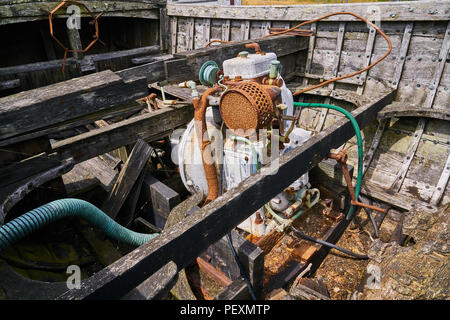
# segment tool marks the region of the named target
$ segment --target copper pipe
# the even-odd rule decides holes
[[[245,48],[252,49],[252,48],[254,49],[256,54],[262,53],[261,52],[260,47],[258,43],[254,42],[252,43],[245,44]]]
[[[205,113],[208,105],[208,96],[216,92],[220,89],[216,86],[206,90],[202,95],[201,98],[193,98],[192,100],[194,108],[194,125],[200,149],[204,169],[207,181],[208,189],[208,193],[204,204],[207,204],[217,198],[219,194],[219,186],[214,159],[212,157],[210,147],[211,142],[208,136]]]
[[[371,26],[386,40],[388,45],[388,49],[384,55],[374,62],[365,68],[350,74],[343,76],[334,78],[318,84],[309,87],[298,91],[292,94],[295,96],[308,91],[321,87],[333,82],[344,79],[349,78],[362,73],[370,69],[387,57],[390,53],[392,49],[392,44],[390,40],[384,32],[374,24],[361,16],[355,13],[351,12],[336,12],[312,20],[306,21],[295,26],[294,27],[277,32],[272,32],[269,34],[262,37],[262,38],[284,34],[289,34],[304,25],[310,24],[316,22],[332,16],[339,15],[351,15],[357,18]],[[231,41],[214,40],[211,42],[231,43]],[[206,45],[209,46],[210,42]]]
[[[209,42],[205,45],[205,47],[209,47],[212,43],[217,43],[215,42],[222,43],[231,43],[231,41],[219,40],[213,40]]]
[[[278,32],[272,33],[263,37],[285,34],[294,30],[295,30],[304,25],[316,22],[329,17],[337,15],[351,15],[359,19],[373,27],[376,31],[380,33],[383,38],[387,41],[389,47],[386,53],[376,61],[371,64],[365,68],[353,73],[343,76],[334,78],[318,84],[298,91],[293,94],[295,96],[308,91],[324,86],[329,83],[351,77],[364,72],[368,70],[380,62],[387,57],[390,53],[392,49],[392,44],[390,40],[385,33],[374,24],[361,16],[355,13],[351,12],[335,12],[316,19],[310,20],[299,24],[291,28]]]
[[[348,157],[345,150],[341,149],[337,154],[329,153],[327,157],[335,160],[340,164],[342,172],[348,188],[351,198],[351,204],[355,206],[359,206],[363,207],[384,213],[386,214],[387,210],[374,206],[362,203],[358,201],[357,201],[350,175],[346,162]]]

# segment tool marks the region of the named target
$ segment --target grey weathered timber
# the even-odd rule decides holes
[[[169,292],[173,285],[176,281],[177,277],[177,266],[171,261],[164,266],[141,284],[127,294],[121,299],[126,300],[159,300],[165,297]]]
[[[174,261],[180,270],[201,253],[211,244],[217,241],[237,225],[244,220],[280,191],[292,183],[295,179],[315,166],[328,154],[329,150],[340,145],[352,137],[354,133],[350,122],[346,119],[340,119],[333,125],[311,138],[304,144],[280,157],[279,167],[276,175],[269,175],[259,172],[240,183],[237,187],[230,190],[217,199],[186,218],[183,223],[177,224],[169,228],[161,235],[131,252],[113,264],[82,282],[81,289],[69,291],[62,295],[57,299],[112,298],[121,297],[146,279],[148,274],[156,272],[170,260]],[[379,110],[393,99],[393,92],[382,95],[375,103],[362,106],[352,112],[362,129],[371,123]]]
[[[169,42],[169,19],[167,15],[167,10],[166,8],[162,8],[161,7],[160,12],[159,27],[160,25],[159,34],[160,40],[159,44],[162,51],[166,51],[168,50]]]
[[[133,66],[132,61],[133,58],[159,53],[160,51],[160,45],[154,45],[150,46],[132,49],[106,53],[92,55],[91,58],[95,66],[97,73],[98,71],[109,70],[116,71],[125,69]],[[145,76],[144,74],[141,76]]]
[[[121,77],[110,71],[105,71],[89,75],[41,88],[31,90],[0,98],[0,139],[4,139],[71,119],[90,113],[110,108],[119,104],[145,96],[147,92],[145,77],[124,83]]]
[[[72,158],[60,161],[60,164],[54,166],[44,171],[40,171],[33,175],[19,181],[10,184],[0,189],[0,225],[2,225],[8,211],[26,195],[43,184],[61,176],[62,175],[72,169],[74,163]]]
[[[407,151],[403,162],[396,175],[396,177],[390,188],[393,191],[399,191],[407,174],[409,168],[417,150],[421,138],[428,120],[424,118],[420,118],[414,133],[413,141],[411,143]],[[430,109],[433,108],[434,99],[441,79],[450,45],[450,22],[448,22],[447,27],[438,58],[439,58],[439,63],[435,69],[430,87],[431,93],[428,98],[428,102],[425,107]]]
[[[84,55],[84,53],[80,52],[76,52],[83,50],[83,49],[80,36],[78,29],[74,28],[66,28],[71,51],[72,50],[76,51],[72,53],[74,58],[78,60],[82,59]]]
[[[116,219],[117,215],[142,171],[150,155],[151,148],[147,143],[140,139],[136,143],[129,157],[121,171],[117,180],[114,186],[105,201],[101,209],[112,218]]]
[[[405,103],[400,102],[396,102],[387,106],[382,110],[378,113],[377,118],[381,120],[382,119],[390,118],[395,117],[406,117],[431,118],[443,120],[450,121],[450,109],[430,109],[418,106],[412,106]]]
[[[130,1],[118,0],[108,0],[104,1],[88,1],[85,5],[96,15],[103,11],[103,17],[125,17],[136,18],[159,19],[159,7],[166,1],[144,1],[134,0]],[[44,1],[40,1],[38,6],[35,1],[2,1],[0,4],[0,14],[1,18],[0,25],[5,24],[48,19],[48,14],[40,9],[41,8],[47,11],[53,10],[60,2],[56,0],[48,0]],[[81,13],[82,17],[91,17],[82,6]],[[68,14],[62,9],[57,17],[68,17]],[[101,22],[100,29],[101,31]]]
[[[345,31],[346,23],[342,21],[339,25],[337,44],[335,52],[334,67],[332,73],[332,78],[337,77],[341,58],[342,50],[345,35]],[[329,109],[323,108],[320,112],[319,121],[316,127],[316,131],[321,131],[325,122],[326,117],[328,113]],[[331,91],[333,91],[335,86],[336,82],[331,82],[328,86]],[[330,104],[331,100],[330,97],[326,97],[324,104]]]
[[[5,90],[17,88],[21,86],[21,82],[20,79],[11,79],[13,80],[8,80],[0,81],[0,90]]]
[[[150,195],[153,211],[155,215],[158,215],[166,221],[172,209],[182,201],[179,194],[149,174],[146,174],[144,181],[144,188],[146,189],[146,193]]]
[[[137,100],[128,102],[109,109],[106,109],[73,119],[61,122],[35,131],[17,136],[0,140],[0,146],[6,146],[20,142],[55,133],[91,123],[101,119],[102,121],[119,116],[125,116],[130,115],[146,107],[145,103]]]
[[[348,11],[354,12],[362,16],[367,16],[373,8],[374,3],[328,4],[325,6],[318,4],[312,4],[296,6],[230,6],[220,6],[198,5],[194,7],[189,4],[179,4],[169,3],[167,6],[169,16],[187,17],[192,16],[203,18],[228,19],[249,20],[266,20],[270,17],[271,20],[280,21],[304,21],[313,19],[333,12]],[[380,19],[383,21],[421,21],[426,20],[431,21],[448,20],[450,7],[448,1],[442,1],[412,2],[391,2],[375,3],[380,11]],[[353,21],[354,17],[346,15],[329,17],[329,21]]]
[[[442,172],[431,199],[430,202],[433,205],[438,206],[441,200],[445,190],[450,177],[450,154],[449,154],[443,168]]]
[[[166,136],[174,129],[187,123],[193,118],[193,108],[189,105],[178,105],[159,109],[150,113],[138,116],[112,124],[106,127],[93,130],[74,137],[59,141],[52,145],[52,149],[62,155],[71,155],[77,163],[114,150],[122,146],[135,143],[139,139],[150,141]]]
[[[27,90],[36,88],[67,80],[72,78],[81,76],[81,66],[79,62],[72,58],[67,58],[65,66],[65,73],[62,75],[62,68],[63,60],[54,60],[46,62],[42,62],[6,67],[0,68],[0,81],[20,80],[19,87],[15,81],[14,89]]]
[[[245,45],[254,41],[239,41],[227,44],[177,53],[174,55],[178,59],[167,61],[165,65],[166,69],[166,79],[169,81],[177,81],[186,80],[186,75],[192,75],[193,80],[198,78],[198,71],[205,62],[209,60],[213,60],[220,63],[225,60],[236,56],[237,52],[241,51],[245,49]],[[278,58],[293,53],[298,52],[307,48],[307,39],[303,37],[280,35],[282,36],[275,36],[258,40],[262,51],[276,53]]]

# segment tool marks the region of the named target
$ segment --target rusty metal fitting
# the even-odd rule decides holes
[[[252,49],[254,49],[256,54],[262,54],[260,48],[259,44],[255,42],[251,43],[249,43],[245,45],[245,48]]]
[[[262,84],[269,85],[274,85],[281,88],[283,86],[284,82],[282,78],[273,79],[267,78],[269,77],[264,77],[262,80]]]
[[[138,100],[146,102],[149,108],[149,111],[151,111],[149,102],[152,101],[154,110],[158,110],[159,108],[156,100],[157,96],[155,93],[152,93],[148,96],[140,99]]]
[[[356,199],[356,195],[353,186],[351,177],[346,163],[348,158],[347,152],[343,149],[336,154],[329,153],[326,158],[334,159],[340,164],[343,175],[346,182],[349,193],[351,197],[351,205],[356,206],[364,207],[370,209],[381,212],[386,214],[387,210],[374,206],[365,204],[360,202]]]

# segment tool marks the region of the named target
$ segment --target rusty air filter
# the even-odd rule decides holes
[[[262,86],[255,82],[249,81],[244,82],[244,83],[229,89],[221,96],[220,109],[221,116],[228,128],[238,135],[246,136],[250,135],[252,129],[255,130],[266,127],[272,119],[274,115],[274,108],[272,100],[269,94],[264,89]]]

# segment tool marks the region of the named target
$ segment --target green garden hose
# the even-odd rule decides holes
[[[340,107],[332,105],[327,104],[315,103],[310,103],[294,102],[294,107],[319,108],[323,108],[332,109],[342,113],[349,119],[355,131],[357,139],[358,151],[358,169],[357,180],[355,190],[356,199],[358,199],[360,192],[362,180],[363,172],[363,142],[360,129],[358,124],[355,118],[351,114],[351,113],[344,109]],[[350,220],[353,216],[354,210],[355,210],[352,204],[347,214],[347,219]]]
[[[72,199],[68,198],[54,201],[37,208],[22,215],[5,224],[0,227],[0,251],[12,245],[19,240],[29,235],[38,229],[43,227],[57,220],[71,216],[77,216],[86,220],[96,227],[102,230],[105,234],[114,239],[123,242],[136,246],[140,246],[158,235],[157,233],[151,234],[143,234],[132,231],[120,225],[98,208],[88,202],[78,199]]]

